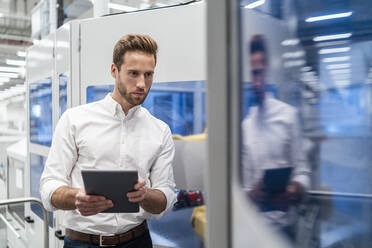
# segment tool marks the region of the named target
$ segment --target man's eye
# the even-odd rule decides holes
[[[138,72],[132,71],[131,71],[128,73],[132,76],[137,76],[138,74]]]
[[[148,77],[152,76],[153,73],[151,72],[147,72],[146,74],[145,72],[145,77]]]

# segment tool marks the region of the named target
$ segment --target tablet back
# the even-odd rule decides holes
[[[266,169],[264,174],[264,178],[263,178],[265,190],[270,193],[280,193],[285,192],[291,176],[292,168],[293,167],[287,167],[283,168]]]
[[[101,195],[113,201],[114,207],[105,210],[104,213],[132,213],[139,212],[139,204],[135,203],[129,202],[126,194],[134,189],[134,185],[138,182],[138,171],[109,170],[82,170],[82,175],[84,183],[86,194],[91,195]]]

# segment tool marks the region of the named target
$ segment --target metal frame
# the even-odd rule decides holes
[[[42,203],[41,200],[38,199],[33,197],[29,197],[27,198],[19,198],[11,199],[0,201],[0,206],[4,206],[14,204],[24,203],[28,203],[30,202],[38,204],[42,210],[44,219],[43,225],[44,233],[44,248],[49,248],[49,225],[48,227],[49,222],[49,218],[47,210],[44,208]]]
[[[206,243],[208,248],[220,248],[231,247],[230,188],[229,165],[230,161],[229,128],[229,95],[228,76],[229,60],[228,48],[229,26],[227,22],[229,16],[228,9],[229,5],[227,0],[214,0],[207,3],[207,94],[208,112],[207,117],[208,129],[208,177],[206,181],[206,187],[208,196],[207,201],[207,228]]]

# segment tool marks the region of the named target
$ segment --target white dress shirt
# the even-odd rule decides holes
[[[162,215],[173,206],[175,199],[174,190],[175,186],[172,165],[174,157],[174,145],[169,127],[163,122],[155,118],[145,109],[140,106],[136,106],[130,109],[126,116],[120,105],[108,94],[103,100],[69,109],[63,115],[59,121],[54,134],[52,144],[41,179],[40,188],[42,200],[45,207],[50,211],[56,210],[51,203],[51,197],[55,190],[63,185],[75,188],[84,188],[81,172],[82,169],[99,169],[138,170],[139,180],[145,180],[148,188],[161,190],[165,195],[167,200],[166,210],[157,216]],[[122,233],[138,225],[147,219],[151,218],[151,214],[140,208],[140,213],[100,213],[96,215],[86,217],[81,215],[77,210],[65,211],[64,225],[68,228],[82,232],[94,234],[113,234]]]
[[[304,156],[301,144],[302,138],[296,109],[285,103],[266,95],[262,107],[255,106],[250,108],[250,112],[244,120],[242,124],[243,142],[242,154],[243,184],[246,190],[253,188],[256,183],[263,178],[264,170],[267,169],[289,167],[293,167],[291,181],[296,181],[302,184],[306,188],[310,188],[310,170]],[[291,221],[286,213],[279,211],[271,211],[264,214],[267,218],[278,223],[282,226],[288,225]]]

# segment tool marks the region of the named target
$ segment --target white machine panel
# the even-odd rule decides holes
[[[39,41],[34,45],[30,47],[27,51],[26,70],[26,80],[28,84],[46,77],[52,77],[54,69],[53,56],[54,38],[54,34],[48,36],[44,39]]]
[[[207,159],[207,140],[200,141],[188,140],[175,140],[175,152],[174,171],[174,175],[177,189],[181,189],[196,190],[204,191],[204,183],[203,179],[206,167]]]
[[[70,105],[70,99],[71,94],[68,92],[71,88],[69,83],[70,79],[70,62],[71,58],[70,54],[71,49],[70,38],[70,24],[68,23],[56,30],[55,39],[55,79],[54,90],[56,97],[54,108],[55,110],[53,114],[54,122],[54,129],[59,118],[62,114]]]
[[[32,156],[39,156],[44,159],[48,154],[53,128],[53,115],[51,107],[55,105],[55,99],[53,90],[53,86],[55,79],[54,45],[55,39],[55,33],[48,35],[48,36],[31,47],[27,50],[26,67],[27,103],[27,139],[28,143],[27,154],[27,168],[25,171],[25,196],[31,196],[40,198],[39,191],[39,185],[41,174],[44,165],[42,162],[36,166],[30,164]],[[29,247],[42,247],[43,238],[40,233],[42,229],[42,219],[31,210],[31,204],[25,204],[25,214],[36,221],[32,224],[26,224],[26,239]],[[50,231],[50,246],[54,248],[54,232]]]

